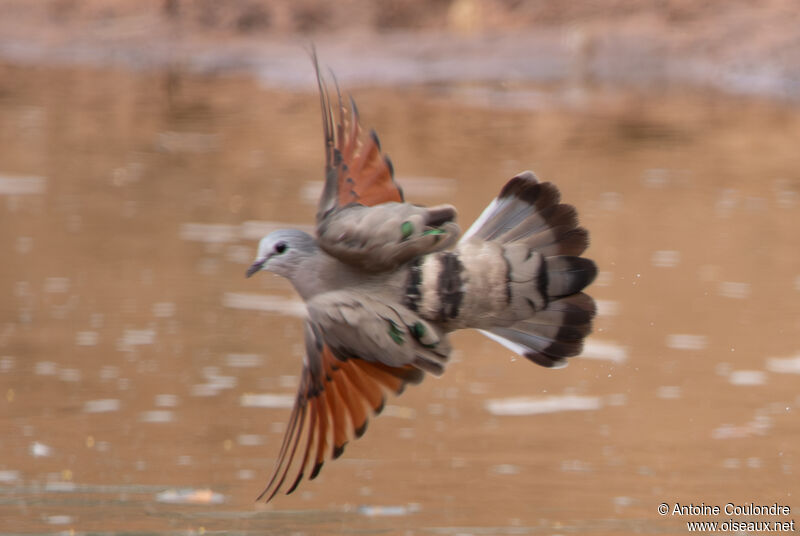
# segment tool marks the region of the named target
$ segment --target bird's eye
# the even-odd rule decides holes
[[[274,246],[274,250],[277,254],[281,254],[285,252],[288,246],[285,242],[279,242]]]

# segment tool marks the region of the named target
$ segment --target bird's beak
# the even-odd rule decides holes
[[[248,279],[250,277],[260,270],[261,270],[267,259],[268,258],[264,258],[253,263],[247,270],[245,275]]]

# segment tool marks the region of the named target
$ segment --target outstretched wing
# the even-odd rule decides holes
[[[388,157],[382,154],[379,139],[374,131],[363,137],[355,102],[351,98],[349,108],[345,106],[337,86],[337,101],[332,103],[319,67],[315,51],[312,56],[316,72],[320,95],[326,158],[326,179],[317,214],[317,222],[320,222],[335,209],[354,203],[370,206],[388,202],[404,202],[403,191],[395,181],[392,163]],[[338,111],[336,121],[333,110],[334,103]]]
[[[370,271],[389,270],[420,255],[447,248],[455,243],[461,231],[455,223],[456,209],[450,205],[442,205],[428,208],[406,204],[401,188],[394,180],[393,167],[388,157],[382,154],[377,134],[373,131],[363,136],[356,105],[351,97],[349,107],[344,104],[340,91],[336,87],[336,101],[332,102],[314,53],[313,57],[320,95],[326,156],[325,181],[317,212],[317,235],[319,246],[329,254],[345,262]],[[338,110],[334,119],[334,106]]]
[[[312,480],[318,475],[326,459],[336,459],[342,454],[348,441],[362,436],[366,429],[370,412],[375,416],[383,410],[386,392],[401,394],[407,384],[417,384],[422,380],[424,372],[410,365],[391,367],[379,362],[369,362],[354,357],[336,356],[325,342],[319,329],[307,321],[305,327],[306,356],[299,390],[271,478],[257,500],[265,499],[267,503],[287,484],[286,494],[292,493],[306,474]]]

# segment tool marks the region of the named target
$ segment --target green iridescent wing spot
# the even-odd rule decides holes
[[[430,229],[423,232],[423,236],[432,235],[440,235],[445,234],[445,231],[441,229],[435,228],[434,229]]]
[[[413,336],[417,339],[421,339],[425,334],[425,327],[419,322],[415,322],[411,327],[411,332]]]
[[[389,325],[388,334],[396,344],[401,345],[404,343],[403,331],[400,330],[396,323],[391,320],[388,321]]]
[[[406,221],[401,224],[402,240],[406,240],[412,235],[413,231],[413,225],[410,221]]]

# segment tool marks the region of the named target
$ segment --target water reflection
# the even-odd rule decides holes
[[[201,532],[215,530],[261,533],[562,534],[683,533],[679,520],[661,518],[655,510],[659,502],[771,502],[793,505],[798,452],[795,439],[800,330],[800,256],[797,245],[800,113],[782,105],[702,95],[600,96],[553,107],[525,106],[528,92],[516,91],[513,110],[462,104],[447,87],[356,91],[364,121],[377,129],[411,201],[455,203],[465,224],[473,219],[509,176],[526,167],[559,184],[566,200],[579,206],[601,273],[594,288],[601,314],[584,356],[562,371],[542,371],[474,333],[456,334],[451,370],[392,401],[364,438],[298,493],[265,506],[252,504],[279,448],[302,358],[301,303],[280,278],[243,279],[258,238],[277,226],[308,226],[313,218],[323,159],[316,96],[266,91],[247,79],[183,77],[168,90],[160,74],[0,68],[0,249],[6,253],[0,267],[0,428],[0,517],[5,532]]]

